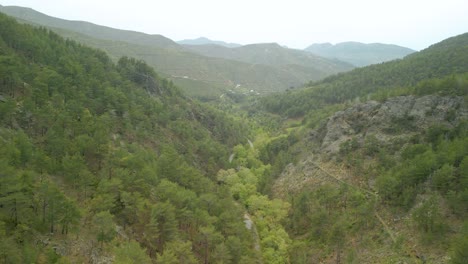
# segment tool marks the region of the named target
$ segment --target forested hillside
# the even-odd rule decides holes
[[[370,66],[310,83],[301,92],[294,89],[273,96],[237,98],[231,95],[210,105],[188,98],[172,83],[143,61],[126,56],[110,58],[104,51],[91,48],[46,29],[18,23],[15,19],[0,14],[0,263],[278,263],[466,263],[468,248],[468,71],[468,33],[450,38],[401,60]],[[251,53],[267,60],[276,60],[256,51]],[[298,66],[290,69],[292,73],[305,69]],[[270,79],[270,75],[262,72],[261,78]],[[247,67],[243,70],[258,74]]]
[[[466,75],[468,62],[468,32],[459,36],[453,37],[433,45],[422,51],[410,55],[403,59],[356,69],[348,73],[338,74],[317,82],[310,82],[308,90],[292,92],[286,96],[274,96],[266,97],[263,101],[264,107],[269,111],[292,117],[301,116],[312,110],[321,108],[329,104],[343,103],[353,100],[365,100],[371,97],[375,98],[403,94],[405,89],[409,89],[406,93],[425,93],[421,87],[416,91],[409,91],[417,86],[422,81],[446,77],[446,82],[453,82],[453,84],[440,87],[441,92],[459,94],[464,92],[457,88],[461,76]],[[440,86],[437,80],[429,86]],[[454,90],[445,92],[445,87]],[[450,75],[460,75],[452,78],[446,76]],[[422,82],[420,86],[425,86]]]
[[[230,261],[234,263],[254,263],[258,256],[252,235],[243,222],[244,208],[235,202],[226,188],[216,183],[216,173],[221,168],[226,168],[231,147],[246,140],[250,130],[247,125],[216,110],[186,99],[172,83],[159,77],[145,62],[123,57],[115,65],[105,53],[62,38],[50,31],[20,24],[2,14],[0,20],[0,256],[1,263],[65,263],[100,262],[113,259],[116,263],[151,263],[151,259],[161,263],[210,263]]]
[[[467,106],[468,84],[468,34],[464,34],[443,41],[402,60],[371,66],[336,75],[317,83],[311,83],[304,91],[291,91],[280,96],[269,96],[257,101],[249,110],[253,116],[261,105],[272,117],[279,116],[283,117],[284,134],[268,143],[260,153],[263,162],[289,164],[279,173],[273,174],[267,189],[272,197],[288,201],[291,205],[285,228],[294,242],[291,249],[291,263],[464,263],[467,259],[467,246],[468,178],[466,165],[468,161],[468,110]]]
[[[346,63],[319,57],[309,54],[310,60],[306,55],[301,58],[315,67],[305,67],[300,64],[288,64],[283,60],[273,65],[256,60],[246,62],[222,57],[204,56],[194,52],[160,35],[152,35],[136,32],[111,28],[80,21],[72,21],[51,17],[28,8],[12,6],[0,7],[0,11],[15,17],[21,22],[46,27],[66,38],[74,39],[80,43],[104,50],[115,60],[123,56],[134,57],[144,61],[178,85],[187,95],[205,100],[214,100],[227,91],[231,90],[239,94],[245,93],[251,90],[262,94],[280,91],[293,87],[299,86],[311,80],[318,80],[335,73],[349,70],[354,67]],[[274,55],[281,57],[281,53]],[[307,54],[306,52],[298,51]]]

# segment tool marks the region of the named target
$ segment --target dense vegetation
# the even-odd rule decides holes
[[[413,121],[410,117],[394,120],[391,133],[398,136],[390,142],[372,135],[354,136],[340,146],[340,152],[332,156],[320,154],[320,143],[308,141],[309,134],[320,134],[326,127],[328,119],[337,111],[370,99],[383,102],[395,96],[408,95],[417,96],[432,95],[464,98],[464,108],[468,92],[468,34],[463,34],[434,45],[426,50],[401,60],[354,70],[348,73],[335,75],[317,83],[310,83],[308,88],[302,91],[290,91],[283,96],[271,96],[260,99],[260,105],[273,114],[288,117],[302,117],[302,127],[296,128],[275,147],[272,140],[266,148],[278,148],[268,154],[274,158],[279,153],[296,156],[320,155],[332,172],[325,170],[327,182],[306,186],[295,193],[285,195],[291,206],[286,228],[294,242],[291,247],[291,263],[321,262],[376,263],[414,262],[445,263],[450,259],[441,257],[450,255],[452,263],[466,263],[466,222],[468,186],[466,168],[468,153],[467,117],[456,116],[456,109],[447,112],[446,120],[451,121],[460,118],[454,127],[434,123],[427,131],[415,132]],[[299,135],[300,141],[288,143],[287,138]],[[342,180],[336,180],[342,173],[348,175]],[[254,112],[258,104],[249,111]],[[359,125],[350,123],[354,128]]]
[[[221,168],[226,168],[231,147],[246,139],[250,128],[235,119],[183,97],[172,83],[157,76],[151,68],[141,61],[124,57],[115,65],[105,53],[85,47],[73,41],[66,40],[47,30],[18,24],[15,20],[1,14],[0,19],[0,174],[0,258],[2,263],[48,263],[87,262],[96,257],[115,256],[116,263],[127,263],[128,259],[141,263],[149,263],[151,258],[160,263],[212,263],[216,261],[236,263],[251,263],[257,258],[252,235],[243,222],[244,208],[235,203],[226,187],[216,184],[216,173]]]
[[[339,147],[339,152],[330,156],[320,153],[319,142],[311,142],[312,134],[317,135],[326,127],[328,118],[337,111],[369,99],[384,101],[398,95],[458,97],[463,103],[458,108],[465,108],[468,89],[468,34],[449,39],[399,61],[381,64],[330,77],[302,91],[290,91],[279,96],[254,99],[247,112],[235,103],[248,99],[227,93],[219,105],[211,106],[189,99],[171,82],[159,75],[145,62],[124,56],[115,63],[105,53],[62,38],[49,30],[18,24],[16,20],[0,15],[0,263],[70,263],[93,262],[136,263],[405,263],[465,263],[467,249],[468,141],[466,116],[456,116],[458,109],[448,110],[445,118],[451,125],[434,124],[426,131],[415,130],[410,118],[394,119],[393,140],[385,141],[371,135],[352,136]],[[281,196],[275,193],[275,184],[287,175],[285,167],[299,166],[310,158],[329,180],[312,186],[307,185]],[[347,176],[339,179],[340,170]]]
[[[326,182],[315,186],[309,186],[290,196],[291,209],[287,229],[295,243],[292,249],[293,263],[319,262],[333,254],[338,262],[341,257],[348,263],[363,263],[408,261],[413,262],[418,258],[431,263],[446,262],[437,255],[454,251],[452,263],[462,263],[466,257],[466,231],[463,231],[468,210],[468,176],[466,167],[468,160],[468,130],[466,121],[451,129],[435,125],[420,137],[411,138],[409,142],[404,140],[396,140],[387,145],[374,137],[367,137],[363,142],[355,138],[342,144],[338,158],[338,166],[343,165],[347,170],[348,176],[342,181],[335,181],[333,173]],[[375,248],[385,248],[384,252],[375,252]],[[374,186],[369,186],[368,182],[375,182]]]

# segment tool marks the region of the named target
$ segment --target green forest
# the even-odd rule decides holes
[[[75,40],[64,38],[49,29],[22,24],[0,13],[0,263],[247,263],[468,263],[468,144],[468,33],[448,39],[403,59],[356,69],[307,84],[303,87],[264,97],[227,95],[225,100],[200,102],[188,95],[142,60],[124,56],[115,61],[103,51],[88,47]],[[429,108],[419,115],[429,120],[439,112],[444,113],[442,122],[427,121],[427,129],[417,128],[415,117],[408,114],[393,119],[390,128],[384,128],[383,139],[370,133],[364,123],[351,123],[352,131],[333,154],[322,152],[328,125],[337,114],[369,102],[383,104],[402,98],[431,98],[453,106],[449,109]],[[305,184],[289,189],[280,184],[290,176],[307,178],[306,173],[292,173],[309,159],[325,179],[317,184]]]

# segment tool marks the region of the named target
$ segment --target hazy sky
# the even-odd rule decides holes
[[[446,0],[442,1],[426,0],[293,0],[282,1],[270,0],[145,0],[134,0],[130,1],[120,0],[0,0],[0,5],[15,5],[29,7],[52,16],[73,20],[82,20],[117,28],[134,30],[154,34],[160,34],[175,40],[204,36],[211,39],[244,44],[270,42],[274,42],[294,48],[304,48],[312,43],[354,41],[369,43],[376,42],[397,44],[418,50],[452,36],[468,32],[468,0]]]

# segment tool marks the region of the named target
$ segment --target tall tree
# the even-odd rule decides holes
[[[104,244],[104,243],[109,242],[115,237],[116,233],[116,229],[115,225],[113,221],[113,217],[110,213],[109,211],[104,211],[97,213],[93,218],[93,228],[95,232],[97,241],[100,242],[101,248],[103,248]]]

